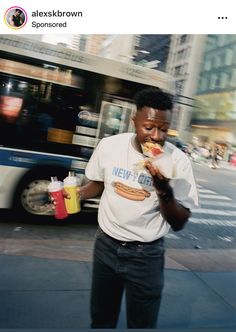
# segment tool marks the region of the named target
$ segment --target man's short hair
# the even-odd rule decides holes
[[[159,88],[152,87],[148,87],[140,91],[136,94],[135,98],[137,109],[138,110],[139,110],[146,106],[146,107],[150,107],[155,109],[164,110],[172,110],[173,106],[171,95],[163,91]]]
[[[21,10],[17,8],[16,10],[15,8],[15,12],[20,12],[18,13],[22,14],[22,10]]]

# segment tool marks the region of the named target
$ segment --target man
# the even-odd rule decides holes
[[[170,227],[176,231],[181,230],[190,216],[190,210],[193,206],[198,204],[197,192],[190,162],[183,152],[170,143],[165,142],[171,119],[172,102],[168,94],[157,88],[148,88],[139,92],[136,99],[137,111],[132,120],[136,133],[125,133],[102,139],[93,154],[86,168],[86,175],[89,180],[88,184],[80,188],[81,198],[91,198],[102,194],[98,214],[99,227],[96,237],[94,252],[91,304],[92,328],[115,328],[118,320],[123,290],[125,290],[128,328],[152,328],[156,327],[163,285],[164,251],[163,237],[168,233]],[[173,176],[178,179],[182,179],[185,185],[178,185],[173,188],[170,180],[163,176],[158,168],[154,166],[149,159],[144,156],[141,145],[147,142],[157,143],[163,147],[164,151],[163,155],[168,155],[173,165]],[[145,165],[138,169],[136,165]]]
[[[22,10],[21,10],[17,8],[18,9],[15,9],[14,13],[9,19],[9,24],[14,27],[19,27],[23,24],[23,20],[21,16],[22,12]]]

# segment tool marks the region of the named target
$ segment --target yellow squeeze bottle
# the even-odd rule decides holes
[[[72,174],[70,171],[69,174],[64,180],[64,189],[66,193],[70,195],[70,198],[66,199],[65,200],[66,209],[69,214],[71,214],[78,213],[80,210],[80,201],[77,192],[77,185],[78,185],[76,176],[72,176]]]

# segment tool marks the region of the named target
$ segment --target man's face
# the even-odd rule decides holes
[[[140,145],[146,142],[150,142],[157,143],[163,146],[167,137],[167,132],[169,128],[171,119],[171,113],[168,109],[164,111],[145,106],[140,110],[137,111],[133,119],[137,136],[137,140]]]

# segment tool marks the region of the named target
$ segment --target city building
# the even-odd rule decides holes
[[[136,35],[130,35],[126,34],[128,35],[107,35],[102,44],[101,47],[99,55],[103,57],[110,58],[118,61],[125,62],[133,62],[133,56],[136,43]]]
[[[85,52],[88,53],[96,55],[100,54],[104,40],[107,38],[107,35],[101,34],[102,35],[97,34],[93,34],[91,35],[86,35],[87,39],[87,41],[86,45]],[[83,36],[85,35],[80,35]]]
[[[136,43],[134,51],[133,60],[136,63],[150,68],[157,69],[162,71],[166,71],[166,65],[170,47],[171,35],[167,34],[157,35],[150,35],[137,35],[136,39]]]
[[[96,55],[100,53],[101,49],[101,46],[103,42],[106,37],[106,35],[96,35],[92,34],[88,35],[84,34],[73,34],[72,37],[71,48],[88,53]]]
[[[92,54],[99,54],[101,50],[101,46],[103,42],[107,37],[107,35],[96,35],[90,34],[92,35],[78,34],[44,34],[42,35],[37,35],[37,39],[37,40],[45,42],[56,45],[58,45],[72,49]],[[27,35],[25,36],[32,39],[36,39],[33,35]]]
[[[200,78],[196,95],[197,103],[198,108],[194,109],[191,123],[192,125],[193,135],[201,141],[217,142],[228,146],[235,145],[236,147],[236,35],[208,35],[200,74]]]
[[[166,66],[166,71],[176,78],[176,96],[171,127],[173,134],[185,141],[192,141],[191,132],[191,120],[195,105],[194,100],[197,88],[197,84],[199,79],[199,74],[202,62],[202,57],[207,35],[193,35],[183,34],[181,35],[171,35],[170,49]]]

